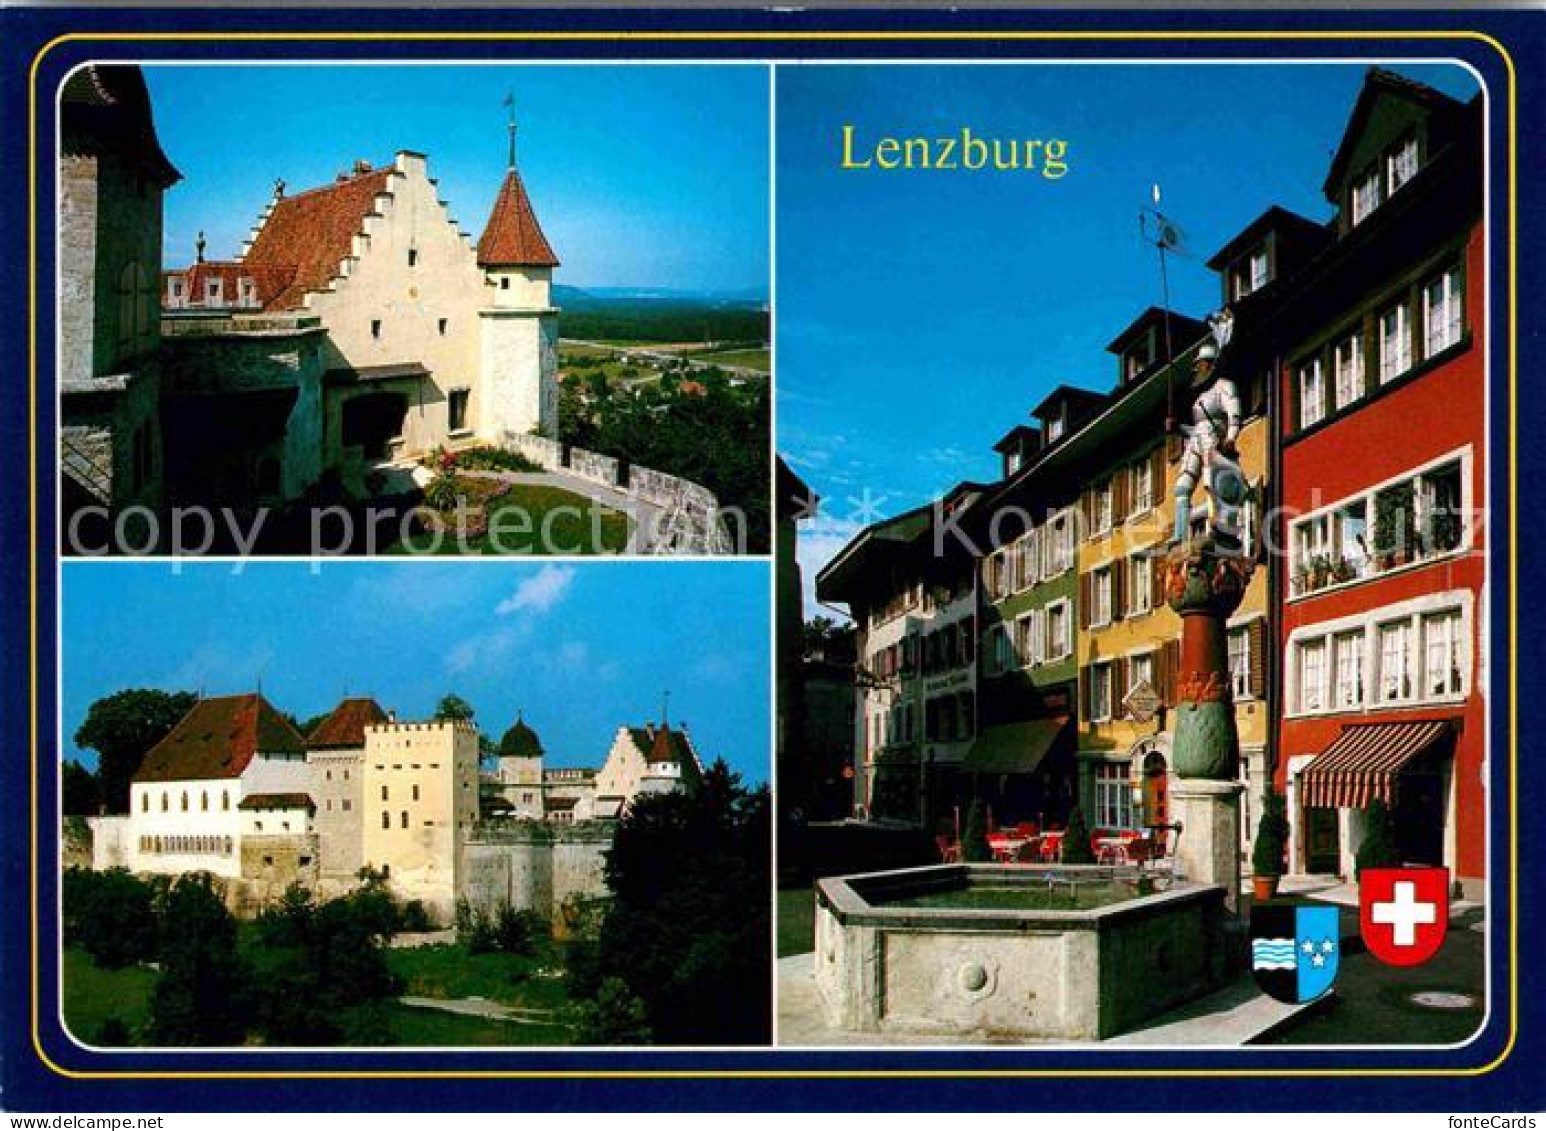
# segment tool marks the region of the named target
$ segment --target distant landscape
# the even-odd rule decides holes
[[[560,434],[571,444],[689,479],[713,491],[723,508],[736,508],[744,517],[745,550],[754,553],[768,552],[770,390],[769,313],[765,298],[749,294],[555,287],[554,301],[560,308]]]

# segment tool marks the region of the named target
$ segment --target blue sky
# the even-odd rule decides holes
[[[1060,382],[1107,390],[1115,381],[1115,360],[1103,347],[1161,293],[1155,251],[1139,239],[1137,216],[1158,181],[1165,210],[1184,230],[1191,255],[1170,262],[1171,306],[1198,317],[1219,305],[1221,287],[1204,262],[1231,237],[1274,202],[1321,221],[1332,214],[1319,189],[1362,82],[1365,65],[1115,65],[902,66],[781,66],[778,71],[777,362],[779,448],[824,500],[821,519],[801,534],[806,584],[863,522],[920,504],[963,479],[996,479],[997,459],[990,446]],[[964,125],[979,137],[1065,139],[1069,172],[1055,181],[1022,172],[865,172],[840,169],[843,125],[853,124],[857,149],[881,136],[959,134]],[[1470,73],[1449,65],[1392,67],[1464,100],[1478,89]]]
[[[659,720],[664,692],[670,691],[670,720],[687,724],[705,761],[721,756],[752,783],[768,781],[769,700],[768,585],[766,566],[755,563],[333,563],[312,572],[308,565],[248,563],[238,576],[231,564],[124,564],[65,563],[63,631],[64,754],[95,764],[70,741],[91,703],[103,695],[134,686],[230,695],[261,687],[269,701],[303,719],[330,709],[344,694],[370,695],[405,719],[429,717],[443,694],[452,690],[473,704],[481,727],[497,739],[522,709],[556,766],[600,766],[618,726]]]
[[[452,214],[476,238],[486,220],[505,171],[507,146],[505,95],[514,92],[518,119],[518,164],[546,232],[563,262],[557,281],[574,286],[641,286],[766,292],[768,279],[768,76],[760,66],[193,66],[146,66],[162,146],[185,177],[166,197],[164,246],[167,266],[192,262],[196,233],[205,230],[210,258],[234,258],[281,176],[293,192],[327,183],[359,157],[380,165],[402,148],[424,152]]]

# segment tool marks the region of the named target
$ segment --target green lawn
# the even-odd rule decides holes
[[[64,951],[62,986],[65,1024],[70,1033],[83,1042],[97,1044],[103,1025],[111,1018],[122,1023],[132,1038],[142,1030],[148,1019],[151,994],[156,978],[155,970],[137,966],[113,970],[99,969],[87,953],[74,947]]]
[[[770,351],[765,347],[752,349],[734,349],[721,351],[711,350],[695,351],[682,355],[696,361],[712,364],[758,370],[765,373],[771,370]]]
[[[438,1010],[405,1006],[393,1000],[353,1009],[345,1020],[345,1044],[352,1046],[412,1046],[429,1047],[452,1046],[487,1047],[569,1044],[572,1040],[570,1032],[561,1026],[520,1024],[453,1014]]]
[[[780,889],[777,896],[777,956],[781,958],[810,952],[814,950],[814,893],[811,887]]]
[[[497,953],[470,954],[462,945],[436,945],[410,948],[394,948],[387,951],[388,966],[403,982],[403,995],[452,999],[479,997],[509,1005],[541,1009],[561,1009],[567,1002],[564,979],[538,975],[539,968],[554,969],[562,966],[561,953],[534,957]]]
[[[606,508],[584,496],[556,487],[521,484],[489,503],[487,533],[466,538],[468,553],[488,555],[601,554],[622,552],[627,546],[632,521],[626,515]],[[426,532],[392,546],[391,553],[457,555],[463,552],[453,529],[439,533]]]

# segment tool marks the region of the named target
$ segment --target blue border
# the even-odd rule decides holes
[[[739,31],[1152,30],[1328,31],[1392,28],[1483,31],[1506,44],[1517,65],[1520,149],[1528,155],[1540,133],[1542,22],[1521,11],[1453,16],[1430,13],[1005,13],[393,12],[26,11],[2,10],[4,67],[0,77],[0,166],[7,174],[0,205],[0,263],[11,299],[0,312],[6,379],[0,382],[0,481],[5,484],[0,524],[5,647],[0,648],[0,869],[0,1010],[0,1103],[12,1109],[81,1111],[362,1108],[401,1110],[697,1108],[1232,1110],[1508,1110],[1541,1108],[1544,1086],[1528,1069],[1546,1061],[1539,1029],[1541,980],[1530,965],[1521,969],[1519,1043],[1497,1071],[1478,1077],[840,1079],[540,1080],[69,1080],[46,1070],[30,1043],[28,558],[14,548],[27,545],[27,71],[38,48],[69,31],[302,31],[717,30]],[[1494,780],[1504,780],[1508,751],[1507,486],[1508,277],[1506,248],[1506,73],[1495,51],[1481,43],[1392,40],[1106,42],[1073,41],[664,43],[639,42],[396,44],[68,44],[50,53],[40,73],[40,90],[49,90],[82,57],[252,58],[270,57],[473,58],[942,58],[1154,56],[1172,58],[1262,55],[1353,57],[1379,52],[1463,57],[1479,69],[1493,91],[1492,428],[1494,597],[1492,648]],[[1006,1051],[946,1053],[850,1052],[377,1054],[231,1055],[103,1057],[73,1048],[44,1013],[44,1044],[57,1062],[81,1070],[233,1068],[608,1070],[837,1071],[1133,1068],[1160,1069],[1472,1067],[1493,1060],[1505,1045],[1507,898],[1495,898],[1491,947],[1498,1009],[1479,1042],[1455,1053],[1231,1051],[1184,1054]],[[39,647],[40,763],[53,766],[54,508],[51,289],[39,282],[46,317],[39,322]],[[1545,459],[1529,443],[1540,404],[1538,323],[1519,333],[1520,483],[1533,483]],[[1525,748],[1519,762],[1520,861],[1539,859],[1543,772]],[[1540,247],[1546,204],[1524,158],[1520,162],[1517,247]],[[1520,686],[1526,689],[1546,643],[1537,602],[1520,608]],[[52,216],[52,105],[42,100],[38,181],[40,213]],[[1491,797],[1494,883],[1506,877],[1507,790]],[[1538,260],[1521,255],[1517,286],[1524,320],[1546,272]],[[45,837],[39,861],[45,937],[55,885],[55,847]],[[1521,912],[1538,909],[1543,885],[1525,864],[1519,890]],[[1539,911],[1521,923],[1520,954],[1540,949]],[[53,278],[51,233],[39,226],[39,280]],[[1543,707],[1526,693],[1518,720],[1530,736]],[[40,992],[46,1004],[56,992],[51,962],[42,963]],[[54,781],[39,781],[39,811],[53,811]],[[1522,555],[1521,592],[1529,593],[1529,553]]]

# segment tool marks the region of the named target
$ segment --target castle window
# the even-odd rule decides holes
[[[381,788],[381,799],[384,801],[389,800],[389,787],[384,784]]]
[[[372,319],[370,325],[372,339],[380,339],[382,324],[380,319]]]
[[[508,290],[510,285],[510,281],[508,277],[502,277],[500,281],[500,289],[504,290]]]
[[[341,807],[343,811],[351,811],[352,807],[352,802],[348,799],[343,799],[341,803]]]
[[[222,791],[221,806],[223,811],[228,811],[230,807],[229,798],[229,793],[225,791]]]
[[[187,812],[189,808],[189,798],[188,794],[185,790],[181,795],[181,810]]]
[[[448,324],[448,318],[439,318],[437,324],[438,333],[442,336],[446,335]]]
[[[461,431],[467,429],[467,414],[470,392],[467,388],[451,389],[448,395],[449,430],[453,432]]]
[[[149,812],[149,796],[147,792],[146,794],[142,794],[142,812]]]
[[[254,827],[256,831],[261,832],[263,829],[263,825],[261,821],[254,821]]]
[[[201,811],[208,811],[209,807],[209,797],[207,791],[206,791],[201,794]]]
[[[409,817],[407,811],[402,811],[400,815],[401,827],[405,829],[409,827]]]
[[[418,253],[416,248],[409,248],[407,253],[408,261],[408,266],[412,267],[416,266],[418,258]]]
[[[416,801],[420,800],[420,788],[418,784],[414,784],[412,787],[412,800]]]
[[[382,829],[390,829],[390,816],[389,812],[383,811],[382,816]]]
[[[164,812],[168,811],[169,806],[168,799],[168,795],[164,790],[161,796],[161,811]]]

